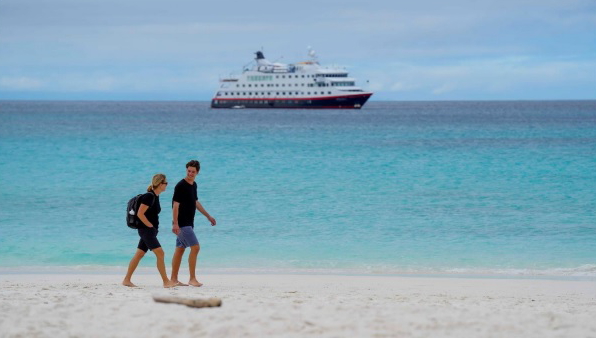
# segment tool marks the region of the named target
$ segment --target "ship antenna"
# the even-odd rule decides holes
[[[316,62],[317,60],[317,58],[315,50],[310,46],[307,47],[308,51],[308,54],[312,60]]]

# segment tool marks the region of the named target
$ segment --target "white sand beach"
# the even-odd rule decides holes
[[[509,279],[310,275],[245,275],[223,274],[202,276],[203,287],[178,287],[174,289],[163,289],[157,275],[137,275],[132,279],[140,288],[130,288],[120,285],[122,275],[101,274],[5,274],[0,277],[0,336],[5,337],[256,337],[271,336],[296,337],[312,336],[339,337],[596,337],[596,282],[525,279]],[[224,303],[219,308],[191,308],[182,305],[155,303],[152,295],[168,295],[193,298],[220,297]]]

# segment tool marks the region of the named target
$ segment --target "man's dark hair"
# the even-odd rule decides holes
[[[186,168],[193,167],[195,167],[198,173],[200,170],[200,165],[199,161],[195,160],[191,160],[186,164]]]

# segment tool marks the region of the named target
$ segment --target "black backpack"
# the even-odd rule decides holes
[[[138,222],[140,221],[137,216],[137,213],[140,206],[140,198],[145,194],[138,194],[129,200],[127,207],[126,223],[128,227],[134,229],[138,229]],[[155,200],[155,195],[153,201],[149,207],[152,207]]]

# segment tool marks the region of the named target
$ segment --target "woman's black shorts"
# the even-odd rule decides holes
[[[139,249],[145,252],[161,247],[161,246],[157,238],[158,229],[154,228],[147,228],[143,227],[138,229],[138,233],[141,238],[138,245],[138,249]]]

